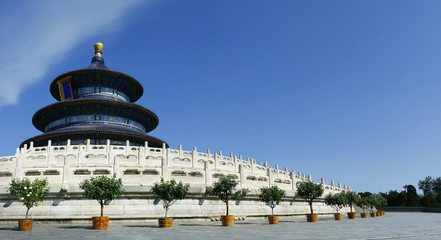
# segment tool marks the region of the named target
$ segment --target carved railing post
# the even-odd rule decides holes
[[[205,177],[205,185],[207,186],[211,186],[212,184],[212,176],[210,168],[210,164],[209,161],[205,161],[204,163]]]

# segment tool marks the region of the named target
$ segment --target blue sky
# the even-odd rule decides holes
[[[0,12],[0,155],[12,155],[23,140],[39,134],[32,124],[32,115],[39,109],[56,101],[49,94],[49,85],[53,79],[64,72],[88,66],[93,55],[93,42],[103,42],[106,65],[112,69],[132,75],[144,86],[145,94],[137,103],[155,112],[160,120],[159,126],[150,134],[168,142],[173,149],[182,144],[184,149],[212,150],[249,157],[312,175],[313,181],[320,181],[321,177],[348,185],[356,191],[386,191],[410,184],[415,185],[427,176],[441,176],[441,34],[441,3],[436,1],[196,1],[134,1],[30,1],[2,3]]]

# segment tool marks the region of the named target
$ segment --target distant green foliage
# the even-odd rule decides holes
[[[101,207],[101,218],[103,215],[103,211],[104,205],[106,201],[110,201],[116,198],[121,195],[124,191],[122,187],[123,187],[122,181],[119,177],[118,180],[114,174],[111,178],[105,176],[101,176],[94,178],[86,179],[80,183],[80,189],[84,190],[83,195],[84,197],[97,200]]]
[[[353,207],[358,204],[358,202],[360,199],[356,192],[351,191],[348,191],[341,193],[344,194],[346,198],[347,204],[350,208],[350,211],[353,212]]]
[[[259,200],[268,204],[272,211],[272,215],[274,216],[274,212],[273,211],[274,207],[280,204],[281,199],[285,196],[285,191],[281,189],[276,186],[271,186],[273,187],[266,187],[260,188]]]
[[[298,182],[297,185],[297,189],[296,196],[304,199],[309,203],[310,207],[311,214],[313,214],[312,202],[323,195],[324,189],[322,185],[321,184],[317,184],[309,181],[304,181],[306,182]]]
[[[25,205],[27,209],[26,214],[26,220],[28,217],[28,213],[30,208],[37,206],[43,201],[43,198],[49,193],[48,182],[46,178],[41,180],[37,179],[31,182],[27,177],[21,180],[17,179],[13,179],[10,184],[10,186],[7,190]]]
[[[163,202],[163,206],[166,211],[165,214],[165,218],[167,218],[167,215],[169,207],[174,204],[177,200],[184,199],[186,196],[188,192],[189,188],[189,184],[184,184],[181,182],[177,183],[173,178],[171,181],[165,181],[163,177],[162,176],[160,182],[155,183],[151,190],[153,192],[154,196],[157,200],[162,200]]]
[[[212,189],[208,192],[212,195],[215,195],[219,197],[222,201],[226,203],[226,215],[229,215],[229,206],[228,201],[231,200],[239,200],[242,196],[242,192],[241,190],[237,190],[236,187],[238,185],[238,181],[229,178],[223,177],[221,177],[218,182],[213,183]]]
[[[431,176],[427,176],[424,180],[420,180],[418,184],[419,190],[420,188],[423,192],[424,196],[420,198],[421,205],[425,206],[426,207],[440,207],[441,205],[441,177],[433,178]]]
[[[412,185],[407,185],[403,186],[404,191],[391,190],[387,192],[378,194],[383,197],[387,200],[388,206],[411,207],[416,207],[420,206],[427,207],[441,207],[441,177],[433,178],[431,176],[427,176],[426,178],[418,182],[418,187],[423,193],[422,195],[418,195],[416,187]]]
[[[347,205],[347,201],[346,197],[344,193],[340,193],[334,194],[331,193],[327,195],[324,200],[325,200],[325,204],[330,206],[335,209],[338,214],[340,210]]]

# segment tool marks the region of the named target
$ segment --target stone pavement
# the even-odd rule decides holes
[[[90,224],[34,224],[33,232],[18,232],[16,224],[0,224],[0,239],[61,239],[65,240],[76,239],[140,239],[144,240],[157,239],[189,239],[193,240],[204,239],[288,239],[425,239],[441,239],[441,213],[395,213],[387,212],[385,216],[373,218],[361,219],[358,214],[356,220],[350,220],[346,218],[341,221],[336,221],[328,217],[319,217],[318,223],[307,223],[305,218],[281,219],[278,225],[269,225],[265,219],[237,221],[234,227],[222,227],[219,222],[192,222],[174,221],[172,229],[159,229],[156,222],[138,223],[114,223],[110,222],[108,230],[92,230]]]

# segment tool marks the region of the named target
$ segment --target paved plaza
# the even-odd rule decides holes
[[[145,240],[156,239],[189,239],[193,240],[206,239],[323,239],[441,239],[441,213],[392,213],[388,212],[385,216],[373,218],[362,219],[358,217],[354,220],[336,221],[328,217],[321,217],[317,223],[307,223],[303,218],[287,219],[281,220],[278,225],[270,225],[264,220],[254,220],[236,221],[235,227],[222,227],[219,222],[193,222],[175,221],[172,229],[159,229],[156,222],[151,222],[139,224],[127,223],[110,223],[108,231],[92,230],[90,224],[34,224],[33,232],[18,232],[16,224],[0,224],[0,239],[61,239],[65,240],[74,239],[141,239]]]

